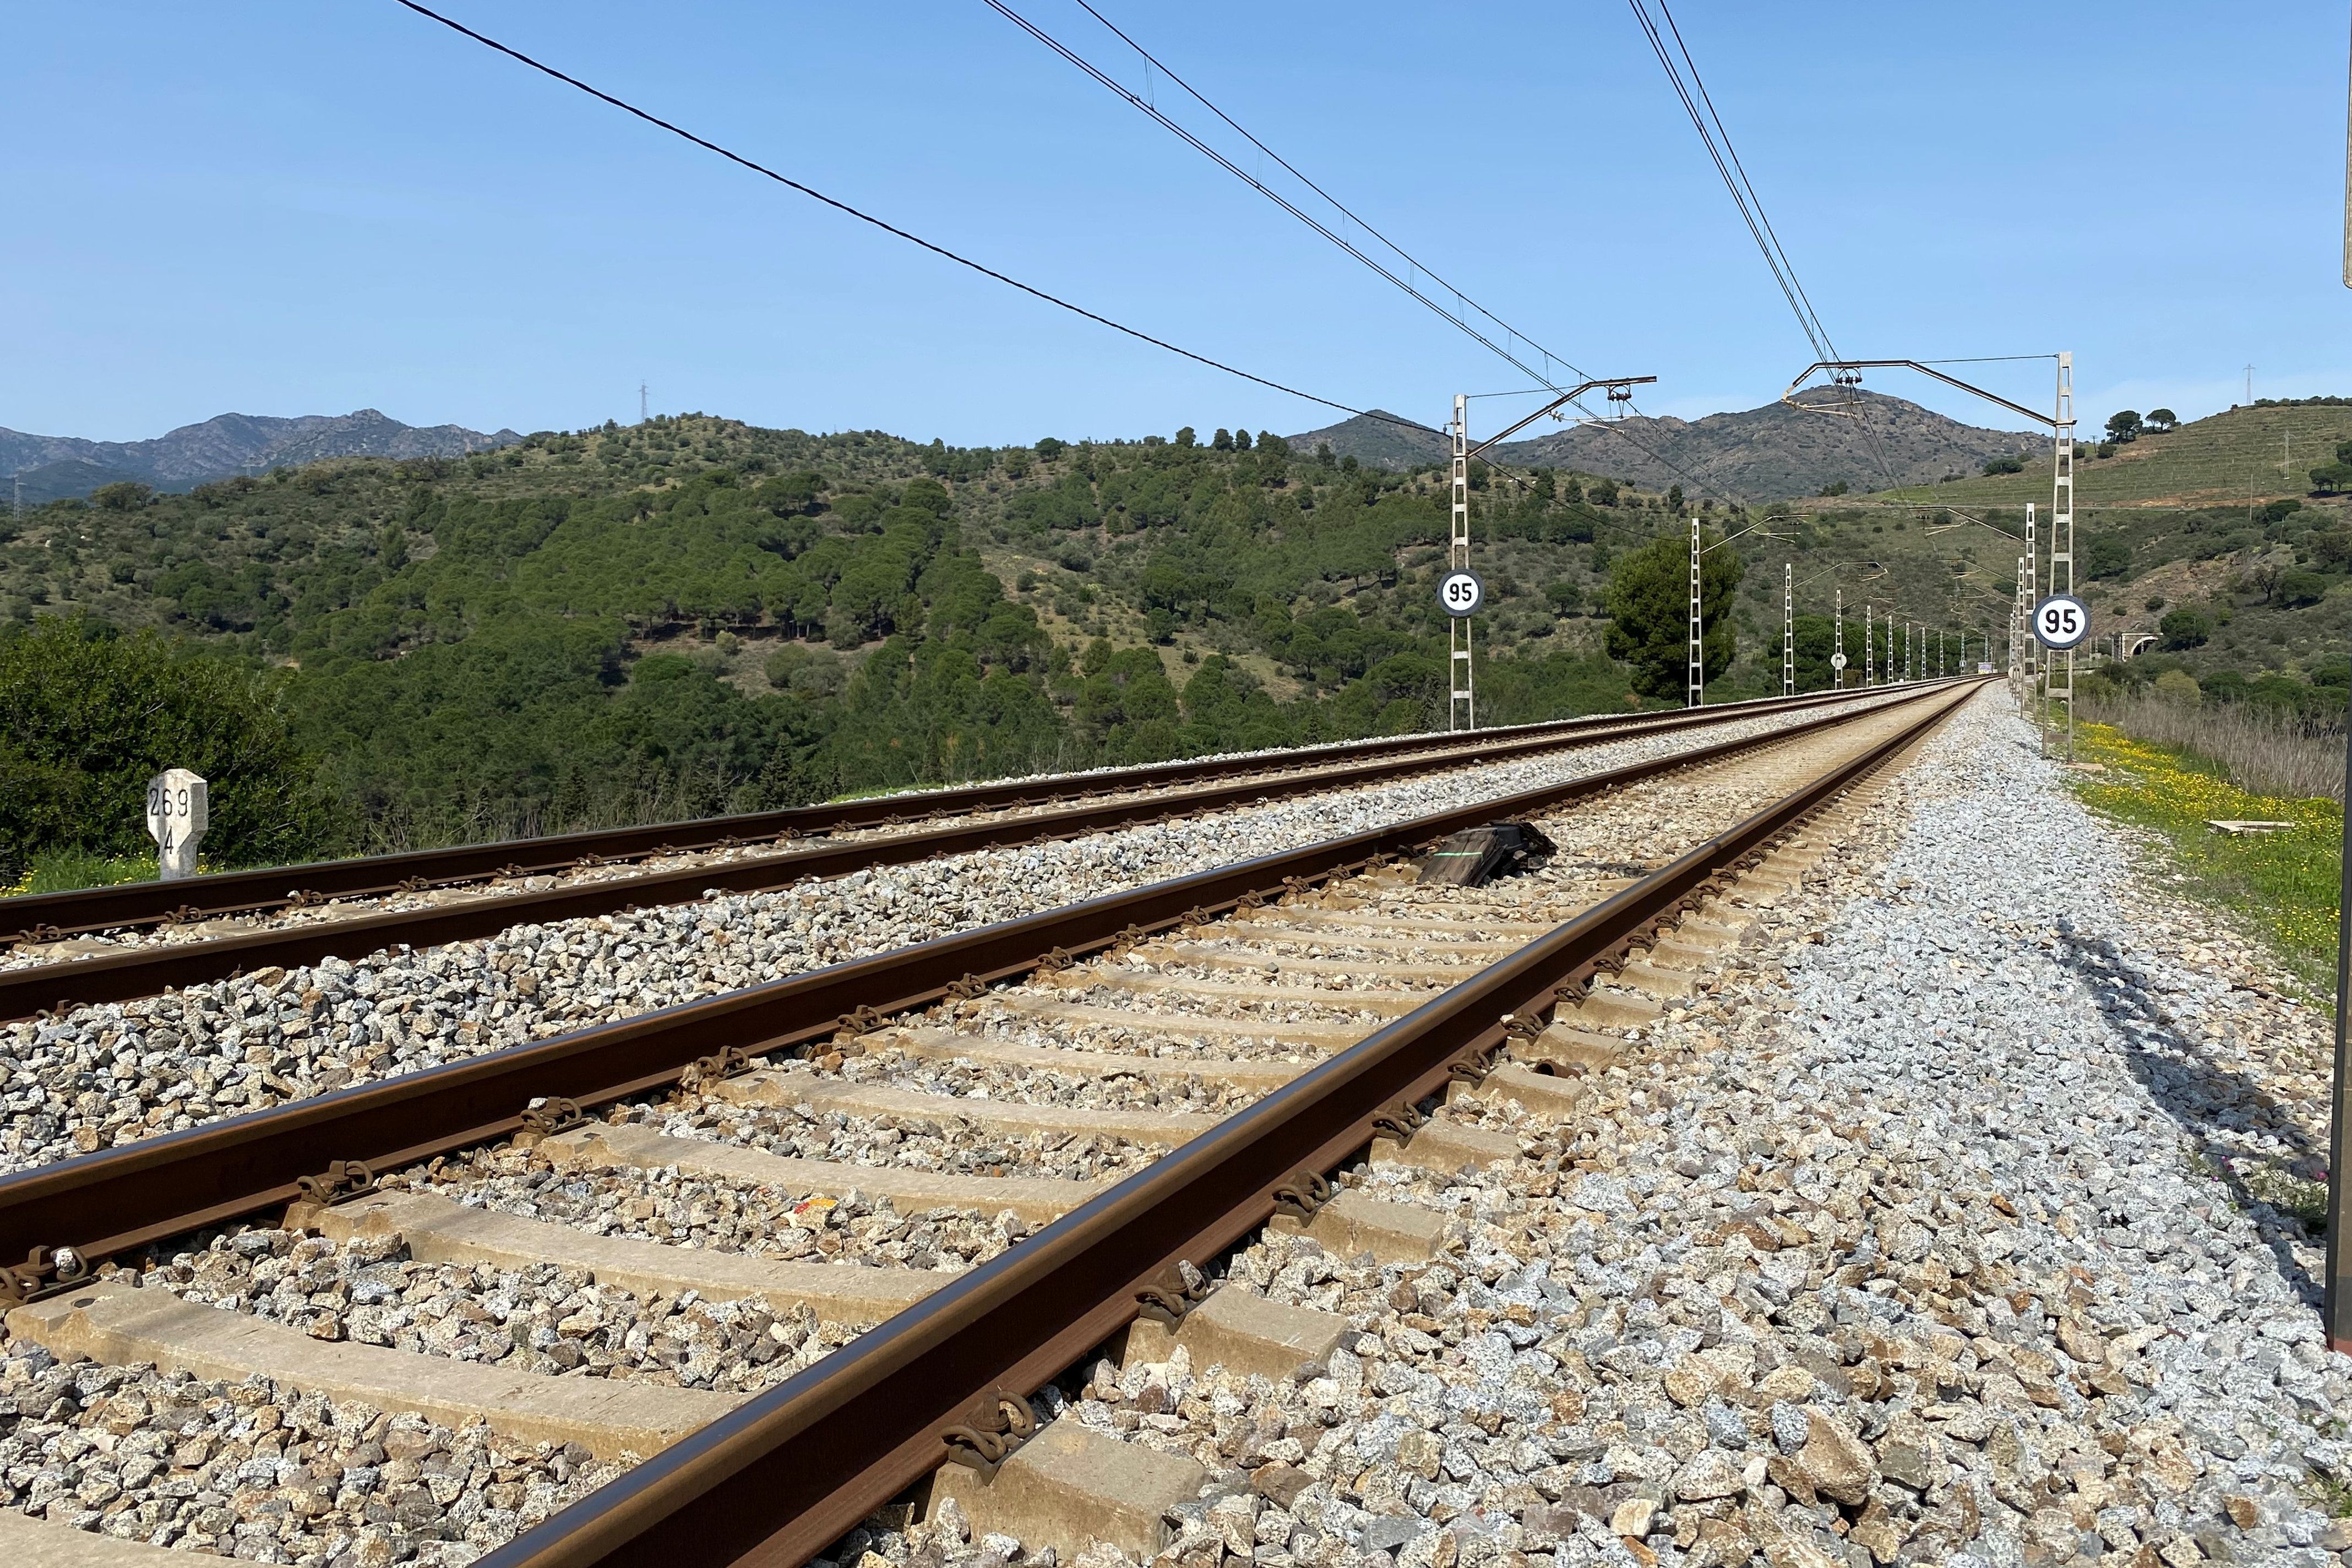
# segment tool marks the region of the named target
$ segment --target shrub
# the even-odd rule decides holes
[[[2299,607],[2317,604],[2326,597],[2328,586],[2327,580],[2318,573],[2305,570],[2284,572],[2278,579],[2275,590],[2275,601],[2288,607]]]
[[[2158,627],[2167,647],[2178,649],[2192,648],[2202,645],[2209,639],[2213,629],[2212,618],[2203,611],[2184,607],[2166,613]]]
[[[310,763],[295,745],[279,702],[279,681],[218,658],[176,649],[151,630],[125,638],[101,624],[44,616],[28,630],[0,639],[0,881],[12,882],[40,852],[76,848],[109,858],[152,853],[143,825],[144,790],[149,778],[173,766],[191,768],[209,783],[209,829],[203,847],[207,858],[228,865],[295,860],[322,847],[328,826]]]
[[[0,895],[23,896],[74,890],[152,879],[156,876],[156,857],[108,857],[76,848],[43,852],[34,857],[21,880],[15,887],[0,888]]]
[[[2091,537],[2084,549],[2084,559],[2087,575],[2095,579],[2120,575],[2128,570],[2132,558],[2130,547],[2121,537],[2113,533],[2099,533]]]
[[[100,509],[120,511],[134,511],[142,509],[153,499],[154,492],[151,487],[135,481],[121,481],[100,487],[91,492],[90,500]]]

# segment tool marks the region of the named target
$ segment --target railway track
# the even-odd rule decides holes
[[[1340,1250],[1428,1260],[1445,1242],[1432,1215],[1328,1181],[1369,1143],[1374,1161],[1448,1169],[1517,1159],[1519,1142],[1428,1104],[1442,1090],[1559,1117],[1574,1110],[1577,1069],[1604,1061],[1723,947],[1811,854],[1789,836],[1898,755],[1966,698],[1967,690],[1931,692],[1190,877],[562,1038],[0,1180],[0,1256],[28,1255],[7,1277],[14,1341],[207,1379],[263,1375],[455,1426],[473,1415],[507,1443],[577,1447],[583,1462],[653,1457],[496,1554],[499,1564],[801,1563],[942,1461],[960,1458],[934,1493],[1022,1535],[1070,1473],[1119,1471],[1121,1444],[1064,1419],[1030,1442],[1033,1394],[1145,1312],[1132,1348],[1165,1358],[1171,1343],[1276,1377],[1339,1344],[1346,1321],[1208,1286],[1202,1271],[1269,1219]],[[728,1390],[645,1384],[646,1344],[570,1379],[317,1339],[300,1313],[220,1312],[205,1302],[257,1293],[236,1241],[175,1258],[157,1246],[291,1202],[304,1281],[360,1276],[402,1248],[427,1282],[534,1268],[640,1301],[753,1303],[765,1323],[719,1358],[745,1372]],[[1423,885],[1391,858],[1498,817],[1540,820],[1559,848],[1544,871],[1475,890]],[[1181,1466],[1128,1463],[1129,1479],[1089,1504],[1102,1531],[1151,1534]],[[732,1205],[740,1224],[699,1244],[690,1210]],[[1564,808],[1620,795],[1647,826]],[[792,1194],[792,1222],[745,1210]]]
[[[1499,764],[1551,752],[1773,716],[1856,700],[1856,694],[1817,694],[1687,712],[1580,719],[1452,741],[1423,736],[1316,750],[1304,764],[1269,773],[1267,758],[1228,758],[997,784],[668,826],[0,900],[0,927],[19,921],[14,961],[0,964],[0,1021],[143,996],[257,971],[484,937],[512,927],[696,901],[710,892],[765,892],[801,881],[982,849],[1097,833],[1160,819],[1381,783],[1434,770]]]

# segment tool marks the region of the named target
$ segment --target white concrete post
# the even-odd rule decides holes
[[[208,827],[207,781],[191,771],[175,767],[149,780],[146,801],[146,828],[158,846],[159,879],[182,879],[196,873],[198,847]]]

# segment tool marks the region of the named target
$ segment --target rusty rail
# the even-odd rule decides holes
[[[1454,1065],[1483,1058],[1502,1042],[1506,1023],[1548,1007],[1643,930],[1694,904],[1716,881],[1927,732],[1967,699],[1967,690],[1932,700],[1919,721],[1317,1068],[793,1378],[761,1394],[482,1560],[490,1568],[797,1568],[871,1511],[947,1459],[942,1433],[992,1389],[1026,1394],[1041,1386],[1136,1316],[1138,1295],[1180,1260],[1203,1265],[1272,1216],[1276,1190],[1303,1170],[1321,1173],[1366,1146],[1375,1115],[1441,1090]]]
[[[1736,739],[1053,910],[713,997],[85,1155],[0,1179],[0,1260],[65,1246],[92,1261],[292,1201],[302,1181],[352,1160],[380,1171],[497,1140],[522,1128],[527,1109],[544,1100],[592,1106],[670,1086],[696,1061],[734,1048],[757,1056],[830,1036],[848,1017],[866,1019],[929,1005],[969,979],[987,982],[1027,973],[1049,954],[1084,954],[1310,880],[1324,879],[1495,819],[1545,811],[1836,726],[1931,693],[1831,713],[1762,735]]]
[[[26,1017],[42,1011],[134,998],[273,966],[290,967],[333,956],[355,958],[394,944],[424,946],[488,936],[516,925],[593,917],[625,909],[690,902],[710,890],[757,892],[877,866],[1110,829],[1137,823],[1385,780],[1425,770],[1505,761],[1566,745],[1590,745],[1710,723],[1750,710],[1727,705],[1561,734],[1552,731],[1351,762],[1344,766],[1244,778],[1154,795],[1066,806],[1008,820],[955,823],[878,838],[820,845],[740,860],[480,898],[460,904],[387,911],[191,942],[131,949],[121,953],[0,971],[0,1022]],[[1773,700],[1785,710],[1839,702],[1840,693]],[[154,888],[192,889],[221,878],[134,886],[146,898]]]
[[[1574,736],[1593,729],[1664,730],[1837,699],[1837,692],[1731,703],[1702,710],[1706,718],[1680,710],[1642,714],[1599,714],[1453,736],[1426,734],[1333,743],[1276,753],[1178,761],[1055,777],[1020,779],[680,822],[518,839],[383,856],[219,873],[170,883],[145,882],[0,900],[0,942],[37,940],[297,906],[302,901],[390,895],[422,885],[440,887],[518,874],[557,874],[594,863],[713,848],[1165,786],[1353,763],[1422,752],[1433,763],[1449,752],[1538,736]]]

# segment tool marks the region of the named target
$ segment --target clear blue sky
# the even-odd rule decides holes
[[[383,0],[125,3],[12,8],[5,163],[13,233],[0,251],[0,426],[49,434],[132,439],[215,414],[383,411],[406,421],[530,430],[635,418],[641,379],[656,411],[698,409],[778,426],[870,427],[970,445],[1236,425],[1296,431],[1336,416],[1123,340],[932,258],[536,76]],[[2166,404],[2191,417],[2238,399],[2251,361],[2258,396],[2352,392],[2352,295],[2339,282],[2347,20],[2346,5],[1750,5],[1685,0],[1675,15],[1802,279],[1843,353],[1919,357],[2074,350],[2083,415]],[[1521,385],[1513,374],[972,0],[852,5],[445,0],[460,19],[848,201],[1144,330],[1345,402],[1442,420],[1453,392]],[[1511,322],[1589,370],[1659,374],[1644,408],[1687,416],[1766,402],[1811,356],[1623,4],[1097,4],[1292,162]],[[1017,7],[1140,89],[1140,65],[1068,0],[1017,0]],[[1870,384],[1985,424],[2016,421],[1892,376]],[[2021,402],[2047,401],[2046,366],[1979,366]]]

